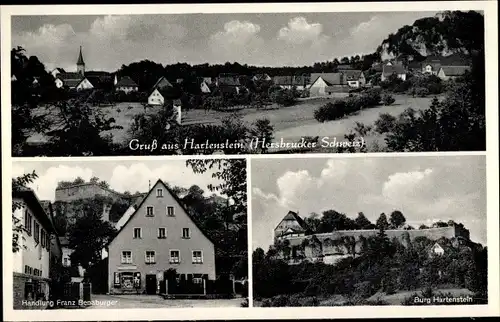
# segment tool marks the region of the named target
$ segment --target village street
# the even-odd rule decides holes
[[[240,304],[245,300],[241,298],[229,299],[198,299],[194,300],[188,299],[164,299],[157,295],[115,295],[93,294],[90,300],[95,304],[90,306],[86,309],[108,309],[131,308],[157,308],[174,307],[178,308],[201,307],[240,307]]]

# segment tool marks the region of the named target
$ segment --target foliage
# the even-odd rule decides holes
[[[384,212],[383,214],[382,212],[376,222],[376,228],[379,229],[385,230],[388,229],[389,225],[387,218]]]
[[[376,132],[382,134],[392,131],[395,125],[396,121],[396,117],[392,116],[391,114],[385,113],[381,113],[378,118],[375,122],[374,124]]]
[[[362,109],[375,107],[379,104],[381,99],[380,90],[376,89],[369,89],[358,95],[355,96],[351,94],[348,98],[343,99],[339,99],[321,106],[314,111],[314,117],[317,121],[322,122],[334,120],[344,117],[344,116],[353,114]]]
[[[261,141],[265,140],[266,143],[272,142],[274,138],[273,134],[274,128],[270,123],[269,119],[258,119],[254,122],[253,127],[250,131],[250,135],[255,139]],[[259,145],[258,150],[262,153],[266,153],[268,149],[266,145]]]
[[[286,89],[281,89],[273,91],[270,94],[270,100],[282,106],[288,107],[294,105],[296,101],[296,96],[297,96],[294,92],[294,91]]]
[[[391,229],[398,229],[402,227],[403,227],[406,222],[406,218],[404,216],[401,211],[396,210],[392,212],[389,219]]]
[[[484,73],[484,57],[481,52],[476,58],[470,74],[466,74],[462,81],[457,82],[451,86],[444,100],[440,101],[435,98],[428,109],[418,112],[408,109],[400,115],[385,140],[390,151],[468,151],[485,150],[485,139],[486,135],[485,128]]]
[[[392,105],[395,101],[394,97],[392,95],[386,94],[385,94],[382,99],[384,105],[387,106]]]
[[[13,201],[12,204],[12,227],[13,231],[12,240],[12,252],[14,253],[18,252],[21,248],[21,241],[25,238],[23,237],[24,227],[20,219],[16,217],[14,213],[18,210],[23,208],[23,204],[21,202]],[[31,183],[39,177],[34,170],[32,173],[27,173],[21,176],[12,179],[12,191],[13,195],[24,189]]]
[[[68,231],[68,238],[69,248],[74,249],[71,255],[71,263],[80,264],[85,270],[101,260],[101,253],[103,248],[113,239],[117,232],[115,228],[108,222],[103,221],[102,216],[102,203],[96,201],[92,199],[85,199],[81,201],[81,209],[82,215],[78,216],[75,222],[70,225]]]

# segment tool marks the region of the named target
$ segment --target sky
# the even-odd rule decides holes
[[[236,62],[260,66],[303,66],[340,57],[374,52],[378,45],[390,34],[422,17],[434,16],[437,12],[414,12],[296,13],[262,13],[200,14],[85,16],[12,16],[12,47],[23,46],[29,56],[36,55],[49,70],[59,67],[75,72],[79,47],[82,46],[87,70],[115,71],[124,64],[147,59],[164,64],[186,62],[191,64]]]
[[[50,161],[19,161],[13,162],[12,171],[12,177],[16,177],[26,173],[31,173],[34,169],[38,177],[29,187],[35,191],[39,199],[54,201],[56,188],[59,181],[72,181],[78,177],[88,181],[94,176],[106,181],[110,184],[110,188],[119,192],[147,192],[149,188],[149,181],[153,185],[159,179],[174,186],[188,188],[195,184],[205,191],[206,197],[213,193],[206,187],[210,184],[217,185],[220,181],[211,177],[213,172],[209,170],[202,174],[194,174],[191,167],[187,167],[184,160],[162,161],[144,161],[140,162],[134,161],[68,161],[64,162]]]
[[[382,212],[388,215],[394,210],[400,210],[406,218],[407,223],[417,228],[422,224],[429,225],[438,220],[446,221],[451,220],[462,223],[470,230],[471,240],[486,245],[486,168],[484,156],[398,157],[381,157],[320,159],[316,158],[302,159],[252,159],[251,169],[252,231],[253,249],[260,247],[267,250],[272,242],[273,230],[289,210],[296,211],[302,217],[306,217],[313,212],[320,214],[324,211],[333,209],[355,219],[359,212],[363,212],[370,221],[375,222]]]

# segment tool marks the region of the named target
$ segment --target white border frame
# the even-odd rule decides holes
[[[202,309],[184,308],[167,308],[172,314],[165,315],[165,309],[75,310],[50,310],[46,311],[32,310],[12,310],[12,297],[4,296],[4,316],[6,320],[27,321],[113,320],[226,319],[278,319],[317,318],[401,317],[430,317],[495,316],[500,315],[499,296],[499,208],[496,199],[499,193],[498,178],[498,32],[497,1],[438,1],[432,2],[381,2],[365,3],[361,6],[357,3],[289,3],[285,6],[281,3],[163,5],[159,4],[131,5],[1,6],[1,42],[2,58],[1,62],[2,104],[2,136],[3,140],[2,169],[4,177],[8,178],[12,170],[12,161],[28,160],[51,161],[71,161],[75,162],[105,160],[106,158],[87,157],[61,158],[12,158],[10,142],[11,125],[10,118],[10,75],[11,15],[50,15],[155,14],[222,13],[335,12],[382,12],[468,10],[479,10],[484,12],[485,20],[485,56],[487,137],[487,152],[390,153],[391,156],[417,156],[486,155],[487,171],[487,219],[490,230],[486,239],[489,250],[488,269],[489,304],[482,305],[444,306],[407,307],[399,306],[369,307],[317,307],[312,310],[301,308],[206,308]],[[249,202],[248,213],[251,214],[251,176],[249,164],[251,158],[290,158],[303,157],[307,158],[364,157],[388,157],[388,153],[372,153],[368,154],[344,154],[340,156],[328,154],[288,155],[255,155],[247,156],[248,198]],[[11,240],[11,224],[9,216],[3,216],[4,273],[3,294],[12,294],[12,261],[9,247]],[[3,180],[3,214],[11,212],[11,186],[8,180]],[[251,232],[251,216],[248,216],[249,246],[249,306],[252,307]],[[211,158],[242,158],[242,155],[228,156],[169,156],[168,159]],[[146,157],[114,157],[113,160],[165,160],[163,156]]]

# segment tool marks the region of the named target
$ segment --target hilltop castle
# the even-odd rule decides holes
[[[87,182],[88,183],[75,184],[57,188],[55,192],[55,200],[54,204],[59,205],[63,205],[63,209],[64,215],[69,222],[73,222],[76,218],[76,212],[72,210],[71,203],[78,200],[93,198],[97,196],[108,198],[110,203],[105,203],[104,202],[102,220],[114,223],[117,221],[110,217],[111,203],[121,203],[129,206],[137,203],[141,201],[145,194],[146,193],[140,193],[132,195],[126,195],[105,187],[97,183]]]
[[[274,230],[274,244],[275,248],[280,250],[278,256],[287,260],[291,264],[297,264],[305,260],[312,262],[323,262],[329,264],[334,264],[340,259],[360,253],[362,247],[365,239],[377,235],[379,231],[377,229],[367,230],[337,230],[327,233],[314,234],[307,226],[304,220],[295,212],[289,211],[284,217]],[[425,237],[431,240],[437,241],[442,238],[447,238],[457,242],[470,241],[469,230],[457,225],[452,226],[436,228],[404,230],[405,229],[396,229],[384,230],[389,239],[397,238],[405,247],[411,241],[418,237]]]

